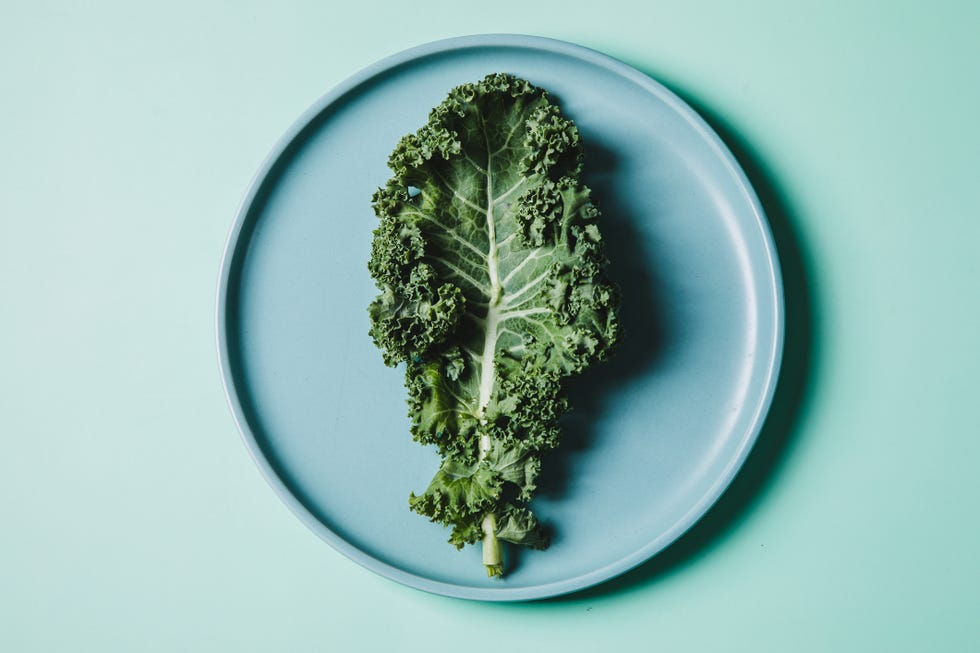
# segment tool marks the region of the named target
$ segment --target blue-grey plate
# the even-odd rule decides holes
[[[727,148],[695,112],[657,82],[616,60],[572,44],[529,36],[485,35],[434,42],[390,57],[353,76],[322,98],[289,129],[259,171],[238,213],[223,261],[218,295],[217,334],[224,382],[235,419],[258,466],[285,503],[320,537],[366,568],[410,586],[445,595],[486,600],[524,600],[559,595],[599,583],[640,564],[670,544],[704,514],[732,480],[756,439],[772,397],[783,347],[782,288],[770,229],[751,186]],[[446,542],[448,531],[408,511],[408,493],[425,489],[439,462],[435,452],[411,441],[401,371],[385,367],[368,334],[367,304],[377,292],[366,269],[374,220],[370,194],[389,177],[385,160],[400,136],[418,128],[451,87],[493,72],[511,72],[549,90],[580,129],[586,148],[585,177],[601,210],[613,277],[623,288],[624,343],[614,360],[576,379],[570,390],[576,409],[564,422],[565,441],[547,460],[534,510],[554,530],[553,545],[545,552],[509,549],[505,579],[486,579],[478,546],[457,551]]]

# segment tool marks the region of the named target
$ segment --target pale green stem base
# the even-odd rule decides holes
[[[502,544],[495,534],[496,523],[494,515],[491,513],[486,515],[482,523],[482,528],[484,535],[482,542],[482,546],[483,562],[487,571],[488,577],[503,577],[503,563]]]

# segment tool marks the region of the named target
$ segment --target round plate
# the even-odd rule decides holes
[[[234,416],[255,461],[281,498],[313,531],[344,554],[373,571],[416,588],[451,596],[489,600],[526,600],[563,594],[602,582],[647,560],[697,522],[730,483],[758,434],[773,394],[782,348],[782,289],[772,237],[756,196],[727,148],[695,112],[662,86],[619,61],[568,43],[527,36],[485,35],[435,42],[400,53],[360,72],[323,97],[288,131],[256,175],[229,237],[218,289],[217,332],[223,378]],[[625,340],[613,360],[573,380],[570,389],[574,410],[563,422],[563,445],[547,456],[534,510],[554,533],[549,551],[507,550],[505,579],[486,579],[478,546],[457,551],[446,542],[448,531],[408,511],[408,493],[424,490],[439,464],[436,453],[411,441],[401,371],[385,367],[368,334],[367,305],[377,292],[366,268],[375,220],[369,203],[372,192],[390,176],[385,161],[400,136],[416,130],[451,88],[494,72],[510,72],[549,90],[581,132],[586,151],[584,178],[600,208],[612,278],[622,286]]]

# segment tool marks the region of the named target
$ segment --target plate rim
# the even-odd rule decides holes
[[[758,439],[773,400],[782,363],[785,337],[785,305],[781,269],[771,226],[756,193],[745,172],[723,140],[692,107],[659,82],[626,63],[594,49],[553,38],[523,34],[491,33],[446,38],[414,46],[383,58],[351,75],[319,98],[290,125],[264,159],[248,185],[226,239],[221,262],[215,302],[215,333],[219,367],[224,393],[239,432],[254,463],[281,500],[311,530],[340,553],[374,573],[407,586],[443,596],[484,601],[523,601],[550,598],[586,589],[626,573],[665,550],[709,512],[735,478]],[[307,127],[332,106],[361,85],[413,61],[451,51],[486,47],[523,49],[563,55],[592,64],[624,78],[660,99],[695,129],[725,165],[752,212],[766,254],[774,308],[772,347],[766,364],[765,389],[734,456],[704,494],[680,519],[643,547],[598,569],[562,580],[524,587],[474,587],[439,581],[407,571],[383,561],[356,547],[319,520],[291,491],[267,458],[249,424],[234,373],[228,333],[229,290],[239,258],[239,247],[256,201],[278,163]]]

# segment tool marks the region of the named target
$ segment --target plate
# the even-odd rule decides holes
[[[260,470],[292,511],[321,538],[364,567],[406,585],[443,595],[482,600],[531,600],[568,593],[605,581],[651,558],[694,524],[729,485],[758,435],[774,391],[783,340],[782,288],[772,236],[756,195],[730,152],[697,114],[663,86],[619,61],[569,43],[528,36],[482,35],[434,42],[394,55],[353,76],[318,101],[288,131],[259,170],[244,200],[227,243],[218,289],[217,334],[223,380],[234,417]],[[418,128],[451,87],[493,72],[510,72],[549,90],[580,130],[587,151],[583,176],[601,210],[612,278],[622,286],[625,339],[614,359],[574,380],[570,388],[575,411],[563,421],[563,444],[547,457],[534,510],[555,534],[549,551],[507,550],[505,579],[486,579],[478,546],[457,551],[446,543],[448,531],[407,510],[408,493],[425,489],[439,462],[436,453],[411,441],[401,371],[385,367],[368,334],[367,304],[377,294],[366,268],[375,221],[369,197],[389,176],[386,159],[399,137]]]

